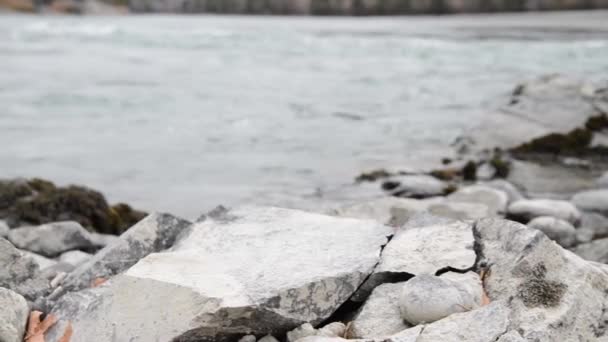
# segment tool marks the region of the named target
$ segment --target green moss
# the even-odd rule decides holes
[[[579,153],[588,148],[592,140],[592,132],[586,129],[578,128],[566,134],[555,133],[549,134],[539,138],[534,139],[530,142],[521,145],[511,150],[515,153],[545,153],[558,155],[561,154],[568,154]]]
[[[585,126],[588,130],[593,131],[600,131],[606,129],[608,129],[608,116],[604,114],[599,114],[601,115],[594,116],[589,118],[585,124]]]
[[[462,173],[463,179],[466,181],[475,181],[477,177],[476,175],[477,173],[477,164],[473,161],[468,161],[464,167],[463,166]]]
[[[28,185],[26,181],[20,180],[12,180],[8,181],[0,181],[0,210],[10,208],[18,199],[29,196],[33,194],[33,190]]]
[[[27,183],[32,189],[38,192],[48,192],[52,191],[56,189],[56,187],[52,182],[39,178],[34,178],[29,180],[28,179]]]
[[[504,179],[507,178],[510,172],[510,164],[509,162],[504,160],[499,156],[495,156],[490,160],[490,164],[495,168],[496,172],[495,177]]]
[[[369,172],[363,173],[356,177],[355,181],[359,183],[362,182],[372,182],[376,181],[380,179],[387,178],[393,175],[393,174],[383,169],[377,169],[379,170],[374,170]]]
[[[118,230],[119,233],[123,232],[141,220],[148,214],[142,211],[135,210],[127,204],[122,203],[118,203],[110,208],[110,212],[114,225]]]

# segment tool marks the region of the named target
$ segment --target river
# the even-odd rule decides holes
[[[85,184],[103,191],[112,202],[123,201],[147,210],[167,211],[191,218],[217,205],[270,204],[310,209],[349,200],[345,193],[359,172],[380,167],[420,167],[430,165],[449,153],[449,143],[502,103],[519,81],[554,72],[600,79],[608,74],[608,11],[562,13],[436,17],[343,18],[207,16],[132,16],[98,17],[0,15],[0,177],[38,176],[64,184]]]

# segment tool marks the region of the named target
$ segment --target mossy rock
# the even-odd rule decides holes
[[[12,180],[0,181],[0,210],[7,209],[11,207],[16,201],[22,198],[33,195],[35,193],[25,180],[18,179],[16,180]]]
[[[78,222],[89,230],[109,234],[119,234],[126,230],[147,215],[145,212],[135,210],[128,205],[121,203],[110,207],[105,198],[100,192],[80,186],[57,187],[51,182],[37,178],[29,180],[0,182],[0,203],[7,219],[12,225],[33,224],[41,224],[58,221],[71,220]]]
[[[588,119],[585,125],[586,128],[591,131],[601,131],[607,129],[608,129],[608,116],[604,114],[599,114],[601,115],[594,116]]]
[[[584,152],[589,146],[594,136],[590,130],[582,128],[578,128],[566,134],[553,133],[534,139],[528,143],[523,144],[513,149],[512,152],[517,153],[542,153],[558,155],[563,154],[574,154]]]

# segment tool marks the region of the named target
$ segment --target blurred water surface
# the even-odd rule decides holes
[[[423,166],[438,162],[452,140],[502,102],[518,81],[555,71],[597,79],[608,74],[608,17],[607,12],[563,14],[433,18],[311,18],[188,16],[81,17],[0,15],[0,177],[39,176],[64,184],[78,182],[101,190],[113,201],[125,201],[148,210],[161,210],[192,217],[218,204],[270,204],[315,209],[330,202],[347,200],[336,194],[349,185],[360,170],[389,166]]]

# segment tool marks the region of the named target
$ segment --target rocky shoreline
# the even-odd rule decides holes
[[[0,311],[0,342],[160,341],[327,342],[352,340],[363,341],[608,341],[608,166],[605,137],[608,133],[608,92],[605,87],[554,75],[521,84],[498,112],[454,144],[455,154],[442,159],[443,168],[421,172],[381,170],[363,173],[355,181],[378,187],[378,198],[317,213],[270,207],[217,208],[192,222],[168,214],[139,212],[124,204],[110,206],[98,192],[78,186],[60,187],[39,179],[0,182],[0,258],[0,307],[12,309]]]

